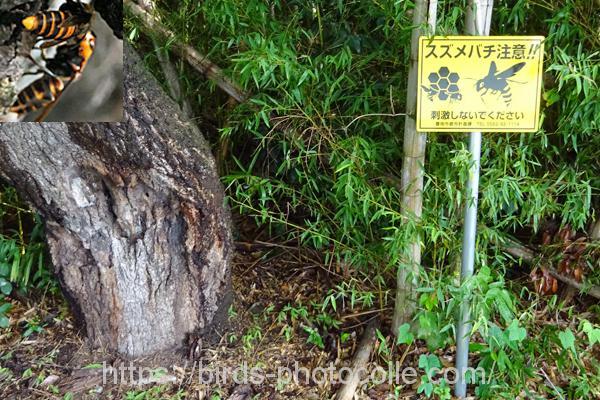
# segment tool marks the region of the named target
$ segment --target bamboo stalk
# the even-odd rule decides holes
[[[431,32],[435,31],[437,11],[437,0],[416,0],[413,18],[413,24],[414,28],[412,32],[410,62],[407,89],[407,104],[403,147],[404,151],[402,171],[402,212],[405,218],[414,218],[417,225],[422,213],[423,170],[427,135],[416,131],[416,123],[415,119],[417,96],[418,44],[420,36],[427,33],[423,27],[428,25]],[[401,258],[401,264],[398,269],[397,276],[397,287],[394,314],[392,324],[392,330],[395,336],[400,326],[405,323],[411,321],[416,307],[416,294],[415,290],[418,285],[418,279],[421,260],[420,236],[416,232],[414,237],[408,245],[407,255]]]
[[[239,103],[245,102],[247,94],[235,83],[229,79],[217,65],[212,62],[205,56],[190,46],[176,42],[173,42],[173,48],[181,57],[185,58],[190,65],[207,77]],[[166,28],[152,16],[139,6],[130,0],[124,0],[124,3],[132,14],[139,18],[147,29],[160,35],[166,38],[171,38],[176,35]]]
[[[590,238],[593,240],[600,240],[600,218],[598,218],[592,225],[592,227],[590,233]]]

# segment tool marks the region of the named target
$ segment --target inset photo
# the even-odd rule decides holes
[[[0,122],[121,122],[123,115],[123,54],[122,31],[122,4],[119,0],[1,0],[0,5]]]

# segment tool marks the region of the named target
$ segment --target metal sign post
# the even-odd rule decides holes
[[[477,211],[479,184],[480,157],[481,147],[481,132],[472,132],[469,137],[469,150],[471,154],[472,160],[469,170],[469,175],[467,185],[467,195],[465,209],[465,215],[462,245],[461,274],[461,284],[473,275],[476,238]],[[456,333],[456,341],[457,345],[456,356],[456,367],[457,379],[455,387],[455,395],[460,398],[466,397],[466,371],[468,367],[469,344],[471,329],[470,303],[464,299],[461,304],[459,317],[457,322]]]
[[[483,132],[534,132],[539,129],[541,92],[543,68],[543,36],[489,36],[493,4],[493,0],[470,0],[466,15],[466,32],[471,36],[421,37],[419,41],[416,128],[418,132],[469,132],[469,149],[471,157],[467,187],[462,248],[461,285],[473,276],[475,253],[481,144]],[[461,303],[456,328],[457,351],[456,356],[457,380],[454,393],[459,399],[466,396],[466,374],[468,367],[469,341],[472,328],[469,298],[464,298]]]
[[[472,132],[469,137],[469,149],[472,158],[467,185],[467,190],[462,248],[461,271],[461,284],[473,275],[476,239],[477,209],[478,200],[481,142],[481,132]],[[468,367],[469,343],[472,326],[471,321],[470,305],[467,300],[463,300],[460,309],[460,314],[457,322],[456,333],[457,352],[456,357],[457,380],[455,386],[455,397],[464,398],[467,392],[466,377],[466,371]],[[467,33],[474,35],[489,35],[493,5],[493,0],[470,0],[466,16],[466,23]]]

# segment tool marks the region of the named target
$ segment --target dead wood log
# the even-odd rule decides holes
[[[512,241],[503,246],[503,251],[529,264],[533,264],[538,257],[534,251],[521,244],[514,241]],[[560,281],[577,289],[582,292],[594,297],[600,299],[600,287],[596,286],[587,286],[569,277],[562,275],[555,269],[547,266],[546,268],[550,274]]]
[[[345,382],[338,392],[335,399],[338,400],[352,400],[357,388],[367,371],[367,364],[369,361],[376,339],[376,330],[379,324],[379,318],[375,318],[370,321],[365,330],[352,362],[350,375],[344,378]]]

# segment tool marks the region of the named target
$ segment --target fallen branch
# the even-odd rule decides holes
[[[376,330],[379,323],[378,318],[374,318],[367,326],[354,357],[351,368],[350,376],[345,377],[345,384],[341,387],[336,396],[336,400],[352,400],[364,373],[366,373],[366,366],[370,358],[375,343],[376,335]]]
[[[576,280],[561,274],[555,269],[547,266],[547,271],[558,280],[575,288],[582,292],[594,297],[600,299],[600,287],[584,285]],[[533,250],[530,249],[519,243],[513,241],[504,246],[503,250],[507,253],[515,257],[520,259],[529,264],[533,264],[537,257]]]
[[[228,399],[229,400],[250,400],[252,397],[254,392],[251,386],[249,385],[240,385],[235,388],[232,393]]]
[[[190,65],[207,77],[239,103],[244,102],[248,96],[240,87],[229,79],[218,66],[213,63],[205,56],[190,46],[176,42],[173,42],[173,48],[181,57],[185,58]],[[124,3],[132,14],[140,19],[146,28],[153,32],[155,32],[166,38],[171,38],[176,36],[173,32],[166,28],[151,15],[139,6],[130,0],[124,0]]]

